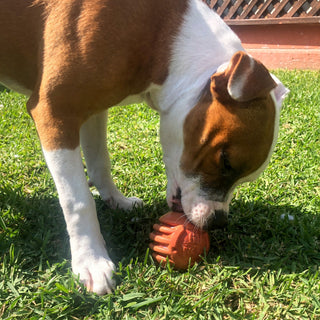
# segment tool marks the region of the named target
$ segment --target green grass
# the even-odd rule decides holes
[[[0,211],[0,319],[245,319],[320,319],[320,143],[320,72],[276,71],[277,75],[292,91],[285,102],[282,113],[279,141],[269,167],[257,181],[238,188],[231,204],[230,222],[226,230],[211,231],[211,249],[205,260],[184,273],[158,267],[152,260],[148,251],[148,234],[157,218],[168,210],[165,200],[165,178],[158,133],[159,119],[157,114],[143,105],[115,108],[110,111],[109,138],[115,181],[125,194],[138,196],[145,201],[146,207],[129,213],[117,210],[108,210],[96,196],[99,217],[104,236],[109,246],[111,255],[118,265],[117,277],[118,285],[114,294],[101,297],[86,292],[71,275],[69,246],[65,225],[53,183],[46,167],[33,123],[25,111],[25,97],[0,89]],[[294,221],[279,218],[282,214],[294,216]]]

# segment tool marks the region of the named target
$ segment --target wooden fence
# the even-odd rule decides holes
[[[211,8],[219,14],[224,20],[239,36],[246,50],[251,54],[265,63],[269,68],[310,69],[316,69],[320,70],[320,0],[202,0]]]
[[[207,0],[206,2],[210,8],[214,10],[229,24],[256,24],[262,23],[266,24],[271,23],[320,23],[320,0],[239,0]]]

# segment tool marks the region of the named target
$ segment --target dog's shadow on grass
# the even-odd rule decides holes
[[[290,272],[316,268],[320,263],[320,216],[293,206],[276,206],[257,201],[248,203],[234,200],[231,207],[228,227],[210,231],[211,247],[209,254],[206,258],[208,263],[221,263],[227,266],[238,266],[242,268],[261,268],[274,270],[281,269]],[[66,259],[70,259],[70,251],[67,232],[61,209],[57,198],[52,198],[37,196],[27,197],[21,192],[10,191],[1,189],[0,196],[3,210],[13,218],[3,217],[0,248],[1,254],[8,254],[10,246],[14,245],[16,252],[20,251],[20,258],[32,268],[37,268],[39,263],[47,261],[51,264]],[[110,210],[101,200],[96,199],[98,214],[102,232],[106,241],[109,253],[115,262],[121,261],[126,265],[133,259],[139,259],[143,262],[149,243],[149,234],[158,217],[167,212],[168,208],[164,200],[136,209],[129,213],[121,210]]]
[[[4,86],[0,84],[0,92],[9,91],[11,90],[8,89]]]
[[[242,268],[259,268],[276,270],[281,269],[288,272],[301,271],[312,268],[317,268],[320,262],[320,216],[306,211],[299,207],[282,205],[278,206],[258,201],[250,202],[234,201],[231,206],[228,226],[224,229],[210,230],[211,249],[207,257],[207,262],[214,263],[218,262],[228,266],[238,266]],[[150,241],[149,236],[153,225],[161,215],[169,210],[164,200],[129,213],[121,211],[114,211],[106,215],[103,206],[98,210],[101,226],[105,239],[110,242],[110,252],[115,260],[129,263],[131,259],[139,259],[143,261]]]
[[[71,258],[69,240],[63,215],[58,198],[54,196],[49,197],[39,192],[31,196],[25,193],[22,187],[14,190],[6,187],[0,187],[0,257],[9,256],[13,252],[26,269],[39,269],[39,263],[43,264],[40,269],[45,269],[48,261],[50,265]],[[132,259],[138,258],[145,253],[148,246],[148,236],[157,217],[166,212],[166,201],[135,209],[131,212],[117,209],[110,209],[99,197],[95,198],[101,230],[106,242],[109,254],[115,262],[123,261],[128,264]]]
[[[9,254],[9,251],[13,249],[15,254],[19,259],[25,268],[34,268],[39,269],[39,263],[43,263],[43,267],[46,268],[46,261],[52,263],[60,261],[65,258],[70,258],[68,238],[64,220],[58,199],[54,196],[50,197],[43,195],[39,192],[34,195],[29,195],[24,192],[23,187],[18,187],[14,190],[5,187],[1,187],[0,192],[0,208],[1,212],[0,239],[0,255],[3,257]]]
[[[227,266],[238,266],[242,268],[259,268],[275,270],[281,269],[288,272],[295,272],[316,268],[320,262],[320,216],[306,211],[299,207],[283,205],[278,206],[258,201],[250,202],[234,201],[230,207],[229,223],[227,227],[210,231],[211,249],[206,259],[208,263],[221,263]],[[169,210],[164,200],[129,213],[117,210],[105,215],[107,209],[103,209],[103,205],[98,209],[102,232],[110,247],[110,253],[116,261],[123,261],[123,263],[129,263],[131,259],[144,259],[149,242],[149,234],[158,218]]]
[[[274,270],[282,270],[288,272],[300,272],[307,269],[312,269],[317,270],[320,260],[320,215],[309,212],[299,207],[284,205],[279,206],[257,201],[255,202],[248,202],[234,201],[230,209],[229,222],[228,226],[222,230],[215,230],[211,231],[211,250],[208,256],[208,262],[218,260],[224,265],[238,266],[244,268],[258,268]]]

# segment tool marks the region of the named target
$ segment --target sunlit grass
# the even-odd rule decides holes
[[[148,250],[148,235],[156,218],[168,210],[165,199],[166,182],[158,133],[159,119],[156,113],[143,105],[110,109],[108,136],[115,180],[122,192],[142,198],[146,204],[144,208],[128,213],[118,210],[110,210],[95,196],[102,230],[112,257],[118,265],[117,277],[118,285],[114,295],[99,297],[79,289],[79,283],[71,276],[68,238],[53,182],[46,167],[33,123],[25,110],[26,99],[20,95],[0,89],[0,211],[0,319],[7,319],[318,319],[320,315],[320,289],[319,284],[320,240],[320,72],[278,71],[277,76],[292,90],[282,109],[279,141],[269,167],[257,181],[238,188],[231,206],[229,226],[224,230],[211,231],[211,249],[205,260],[184,273],[158,267],[151,259]],[[292,216],[294,220],[282,219],[281,215]]]

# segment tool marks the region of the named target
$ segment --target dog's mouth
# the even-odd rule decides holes
[[[172,197],[171,204],[172,202],[172,207],[171,209],[176,212],[180,212],[183,213],[183,209],[181,201],[181,189],[179,188],[177,188],[176,195]]]

